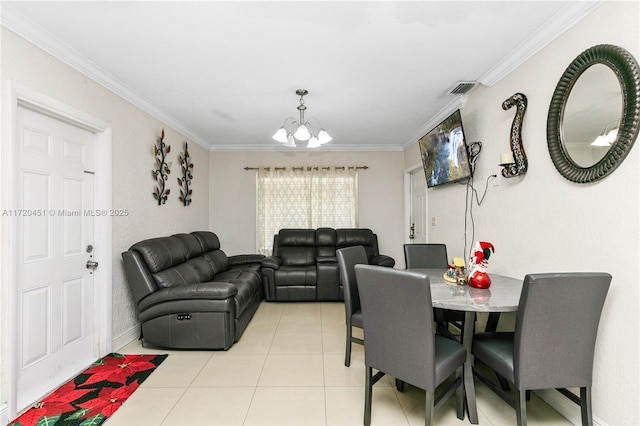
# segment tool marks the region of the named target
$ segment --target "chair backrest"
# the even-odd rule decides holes
[[[404,244],[404,251],[406,268],[441,268],[446,269],[448,265],[447,249],[445,244]]]
[[[358,264],[368,264],[367,256],[365,248],[361,246],[354,246],[336,250],[336,254],[340,272],[340,281],[343,286],[344,295],[345,311],[348,320],[354,312],[356,312],[361,306],[354,267]]]
[[[362,309],[365,340],[365,364],[378,370],[426,390],[431,391],[435,390],[435,338],[432,326],[433,316],[430,282],[427,274],[370,265],[356,265],[355,268]]]
[[[612,277],[606,273],[550,273],[548,274],[530,274],[525,277],[517,314],[516,323],[514,355],[514,378],[516,386],[521,389],[541,389],[591,386],[595,344],[600,317]]]

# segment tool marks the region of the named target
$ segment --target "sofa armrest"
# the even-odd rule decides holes
[[[244,265],[247,264],[260,263],[266,256],[259,254],[244,254],[238,255],[228,256],[230,266]]]
[[[237,289],[233,284],[224,282],[206,282],[202,283],[198,283],[165,288],[158,290],[141,300],[138,307],[140,313],[152,306],[165,302],[183,300],[225,300],[234,297],[237,293]]]
[[[374,255],[369,258],[369,264],[374,265],[386,267],[392,267],[395,265],[395,261],[392,257],[384,255]]]
[[[263,258],[261,262],[261,266],[264,268],[279,269],[280,265],[281,266],[282,262],[280,258],[276,256],[269,256],[264,258]]]

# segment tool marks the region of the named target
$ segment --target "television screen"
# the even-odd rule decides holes
[[[467,147],[462,124],[460,110],[456,111],[425,135],[419,139],[419,145],[428,188],[468,178],[472,175]]]

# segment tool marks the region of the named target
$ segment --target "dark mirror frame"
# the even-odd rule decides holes
[[[618,167],[628,154],[637,138],[639,130],[640,104],[640,67],[634,57],[624,48],[612,45],[604,44],[589,48],[576,57],[565,71],[555,89],[550,105],[547,120],[547,141],[549,153],[554,165],[560,174],[570,181],[578,183],[590,183],[600,180],[611,173]],[[567,100],[574,85],[583,72],[595,64],[603,64],[609,67],[615,74],[620,82],[623,100],[623,109],[621,113],[621,122],[617,137],[604,157],[591,167],[582,167],[573,161],[565,147],[562,128],[564,110]]]

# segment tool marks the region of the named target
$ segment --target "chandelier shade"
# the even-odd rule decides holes
[[[277,132],[271,137],[278,142],[282,143],[286,143],[287,141],[287,132],[284,126],[279,128]]]
[[[316,148],[324,144],[329,142],[333,139],[322,126],[318,119],[312,118],[305,122],[304,113],[307,108],[304,103],[304,96],[308,94],[307,89],[299,89],[295,92],[300,97],[299,104],[297,108],[299,112],[299,121],[291,117],[286,118],[282,126],[276,131],[272,137],[274,140],[283,144],[287,147],[296,147],[296,141],[308,141],[307,148]],[[314,128],[312,121],[317,124]]]

